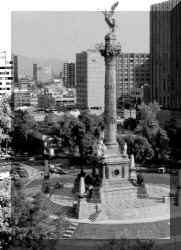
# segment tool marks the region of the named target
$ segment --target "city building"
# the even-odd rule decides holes
[[[33,79],[35,83],[36,84],[37,84],[38,78],[38,73],[37,64],[33,64]]]
[[[66,106],[75,106],[76,104],[76,92],[75,88],[70,88],[68,89],[60,84],[60,82],[55,83],[51,84],[50,84],[46,86],[46,89],[47,93],[51,94],[52,96],[55,100],[57,107]]]
[[[151,101],[151,85],[150,84],[146,84],[144,85],[142,91],[143,89],[143,101],[145,104],[149,104]]]
[[[117,98],[131,97],[142,100],[143,98],[143,92],[142,87],[146,84],[150,84],[150,55],[146,53],[121,53],[117,58],[117,69],[116,67],[117,75]]]
[[[37,94],[32,92],[30,96],[30,106],[36,108],[38,107],[38,98]]]
[[[53,78],[52,71],[51,67],[49,66],[38,66],[37,69],[37,79],[38,83],[47,83],[51,82]]]
[[[53,97],[51,93],[49,93],[48,89],[44,89],[43,93],[39,94],[38,97],[38,108],[43,109],[54,109],[55,107],[56,102],[54,97]]]
[[[55,83],[54,81],[54,83],[47,85],[46,86],[46,93],[47,93],[51,94],[54,99],[55,97],[55,101],[57,101],[61,99],[63,94],[64,93],[66,88],[59,83],[61,82]]]
[[[13,64],[13,73],[14,83],[17,84],[18,84],[19,79],[18,74],[18,56],[17,55],[13,55],[13,60],[12,58]]]
[[[61,78],[54,78],[53,81],[53,83],[57,84],[61,87],[63,87],[63,79]]]
[[[26,76],[22,77],[24,78],[19,78],[19,88],[30,88],[31,86],[35,86],[35,82],[31,79]]]
[[[12,73],[13,69],[13,65],[12,61],[8,61],[7,62],[6,57],[1,57],[0,60],[0,96],[4,96],[5,95],[9,96],[11,95],[12,87],[12,82],[13,78]]]
[[[37,90],[32,87],[33,85],[34,87],[34,81],[30,80],[27,78],[22,78],[24,79],[19,79],[19,85],[13,88],[12,93],[12,98],[11,98],[14,109],[26,108],[36,108],[38,104]]]
[[[104,94],[105,74],[105,70],[104,59],[97,50],[87,50],[76,54],[76,79],[77,101],[77,107],[81,109],[88,109],[93,112],[97,113],[97,111],[99,112],[103,112],[104,110]]]
[[[72,107],[76,105],[76,93],[75,89],[67,89],[67,91],[63,93],[62,100],[61,99],[61,104],[64,106],[72,106]]]
[[[163,109],[176,110],[181,110],[181,83],[180,85],[181,79],[181,31],[180,27],[181,19],[181,0],[170,0],[161,3],[152,5],[150,13],[150,43],[151,61],[152,59],[151,66],[152,70],[151,75],[151,93],[152,101],[156,100],[160,104]]]
[[[30,107],[31,103],[31,92],[26,88],[21,88],[15,87],[13,90],[12,99],[13,105],[15,110],[23,107]]]
[[[65,64],[64,62],[63,69],[63,78],[64,86],[67,88],[74,88],[75,86],[75,63],[71,62],[66,62]]]

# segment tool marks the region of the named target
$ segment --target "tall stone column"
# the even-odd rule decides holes
[[[113,30],[105,36],[105,44],[100,46],[100,52],[103,57],[104,55],[105,63],[105,100],[104,121],[105,125],[104,138],[105,148],[103,158],[103,171],[104,171],[102,183],[102,191],[108,190],[110,191],[114,189],[115,185],[121,188],[121,184],[122,186],[124,182],[126,186],[129,179],[129,165],[130,165],[128,157],[124,157],[124,155],[120,153],[119,147],[117,141],[117,115],[116,106],[117,102],[116,87],[116,65],[117,57],[121,52],[121,48],[120,44],[116,40],[116,36],[114,30]]]
[[[105,45],[103,49],[99,49],[103,57],[104,55],[105,61],[105,106],[104,115],[105,129],[104,136],[105,144],[107,148],[107,153],[109,153],[118,152],[117,135],[117,124],[116,119],[117,121],[116,100],[116,57],[120,54],[121,50],[120,44],[116,44],[116,36],[114,32],[110,33],[105,36]]]

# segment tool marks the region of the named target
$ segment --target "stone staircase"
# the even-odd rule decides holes
[[[137,187],[131,186],[131,182],[128,186],[117,189],[108,190],[104,189],[101,195],[102,200],[101,209],[103,213],[100,217],[105,217],[105,219],[112,219],[114,220],[119,219],[121,220],[125,218],[146,218],[160,216],[165,213],[165,214],[169,214],[169,207],[170,203],[163,200],[163,197],[167,197],[168,192],[169,194],[169,189],[165,189],[164,187],[151,185],[145,188],[143,187]],[[117,183],[115,183],[114,187],[117,187]],[[162,213],[159,211],[164,211]]]
[[[106,192],[119,190],[122,189],[135,189],[135,188],[131,182],[127,180],[123,180],[117,179],[119,180],[106,180],[103,184],[102,188],[101,189]]]
[[[70,226],[66,229],[63,235],[64,240],[65,239],[68,239],[72,237],[75,231],[79,224],[78,222],[72,222]]]

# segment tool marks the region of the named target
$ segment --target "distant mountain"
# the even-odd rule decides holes
[[[51,66],[52,70],[54,74],[59,74],[62,70],[64,61],[62,60],[52,58],[48,59],[40,58],[31,58],[19,55],[17,55],[18,57],[18,72],[20,76],[23,75],[27,75],[31,77],[32,77],[33,73],[33,64],[35,63],[39,66]]]

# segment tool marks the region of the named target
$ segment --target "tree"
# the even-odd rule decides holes
[[[138,163],[144,163],[153,159],[154,155],[154,151],[153,151],[152,147],[146,138],[142,136],[136,135],[128,135],[124,136],[119,136],[118,138],[118,142],[120,146],[121,152],[123,149],[124,144],[126,141],[128,148],[127,150],[128,154],[129,155],[134,154],[135,158],[135,161]]]
[[[91,133],[96,137],[99,138],[101,132],[103,131],[104,127],[103,118],[102,116],[98,116],[93,114],[91,114],[88,112],[83,112],[79,115],[79,119],[85,126],[86,133],[90,132]]]
[[[0,98],[0,143],[1,147],[0,151],[3,147],[4,148],[8,149],[7,148],[9,144],[10,140],[11,122],[11,108],[9,104],[8,99],[6,96]]]
[[[20,111],[15,112],[13,123],[12,139],[11,144],[15,152],[26,152],[31,151],[31,147],[29,146],[28,145],[28,136],[32,134],[37,130],[38,130],[38,125],[35,121],[33,117],[27,111],[23,111],[19,110]]]
[[[0,204],[0,249],[4,249],[6,250],[10,241],[11,241],[11,229],[10,225],[11,213],[11,182],[8,180],[5,179],[1,181],[0,186],[0,197],[1,195]]]
[[[98,140],[103,129],[103,122],[102,118],[95,115],[92,115],[88,113],[83,112],[78,118],[75,118],[74,116],[66,114],[67,115],[62,116],[60,120],[56,123],[53,129],[54,131],[54,135],[56,135],[59,139],[60,137],[61,145],[62,149],[66,149],[73,155],[76,153],[78,148],[79,155],[82,161],[82,163],[88,160],[89,162],[93,157],[95,161],[96,149],[96,144]]]
[[[137,124],[137,123],[136,119],[132,118],[129,118],[125,120],[123,125],[125,129],[134,130],[136,128]]]
[[[178,160],[180,159],[181,147],[181,124],[175,119],[170,119],[167,123],[165,127],[166,130],[169,138],[169,145],[171,149],[171,157],[174,159]]]
[[[141,163],[145,163],[146,161],[150,161],[154,156],[154,152],[151,146],[148,142],[147,139],[141,136],[136,136],[134,140],[132,151],[133,155],[134,154],[136,162]]]
[[[84,137],[85,133],[85,127],[83,123],[76,118],[70,115],[64,115],[59,123],[58,122],[59,126],[57,129],[57,133],[56,134],[61,140],[61,144],[63,149],[68,149],[71,154],[74,154],[74,152],[77,146],[78,146],[79,150],[79,152],[81,155],[83,150],[82,147],[82,141]]]
[[[49,221],[49,210],[47,202],[47,198],[42,193],[38,193],[34,195],[31,199],[27,199],[27,198],[23,192],[24,185],[21,181],[20,185],[16,185],[16,181],[13,185],[11,199],[12,204],[11,209],[11,215],[9,224],[10,232],[10,240],[8,237],[4,244],[7,248],[2,249],[10,249],[14,250],[17,247],[21,247],[21,249],[41,250],[46,249],[54,249],[47,246],[48,239],[59,239],[68,223],[64,219],[64,214],[60,211],[59,217],[54,221]]]
[[[154,151],[155,159],[158,160],[168,159],[169,149],[169,139],[166,132],[163,128],[161,128],[157,119],[158,114],[160,109],[158,104],[157,103],[149,104],[150,105],[143,104],[139,107],[140,111],[140,119],[135,131],[136,134],[141,135],[146,138]]]
[[[119,240],[119,239],[117,240],[112,240],[107,243],[100,246],[99,249],[101,250],[105,249],[103,250],[162,250],[156,246],[154,242],[155,241],[149,240],[143,240],[123,239]]]

